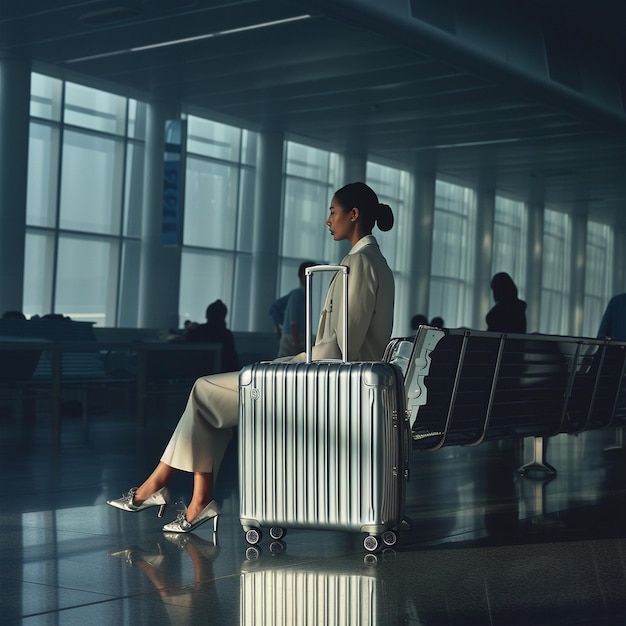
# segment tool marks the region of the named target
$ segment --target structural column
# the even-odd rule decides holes
[[[407,332],[410,332],[409,322],[413,315],[420,313],[430,318],[435,315],[442,315],[441,311],[432,312],[429,308],[429,301],[435,198],[436,172],[433,166],[420,160],[416,165],[416,170],[413,177],[414,181],[413,190],[413,205],[411,209],[412,218],[410,222],[410,240],[408,266],[408,296],[406,313],[407,325]]]
[[[162,245],[161,241],[165,131],[165,122],[169,119],[177,119],[179,115],[177,104],[170,102],[150,102],[148,106],[146,121],[145,165],[144,172],[141,254],[138,327],[166,328],[179,327],[179,287],[181,260],[181,245]]]
[[[10,58],[0,59],[0,187],[2,191],[0,195],[0,313],[9,310],[23,310],[24,259],[26,228],[26,214],[29,126],[30,80],[30,62]]]
[[[367,154],[364,152],[356,152],[349,150],[344,155],[344,177],[343,175],[344,184],[361,181],[362,182],[366,182],[367,161]]]
[[[258,138],[256,187],[254,213],[253,255],[251,275],[251,290],[249,320],[249,327],[251,331],[271,330],[271,321],[268,315],[269,308],[275,298],[278,274],[278,259],[280,251],[280,237],[283,153],[284,149],[284,135],[279,132],[262,132]]]

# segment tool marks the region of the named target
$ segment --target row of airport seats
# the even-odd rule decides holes
[[[396,339],[389,344],[386,359],[395,362],[403,369],[415,450],[436,450],[446,446],[475,446],[487,441],[534,438],[533,459],[518,470],[521,474],[556,475],[556,470],[545,459],[545,439],[564,433],[575,435],[588,431],[615,427],[620,434],[626,419],[626,342],[536,334],[512,334],[460,329],[443,329],[420,325],[415,337]]]

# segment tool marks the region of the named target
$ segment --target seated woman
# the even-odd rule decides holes
[[[188,507],[172,522],[162,527],[165,532],[190,532],[209,519],[213,519],[215,531],[220,510],[213,498],[213,485],[234,427],[238,421],[238,372],[234,372],[198,378],[192,390],[185,409],[158,465],[139,487],[134,487],[121,498],[107,501],[110,505],[126,511],[135,512],[158,505],[160,518],[169,500],[168,484],[177,469],[193,473],[193,493]],[[393,319],[394,285],[393,275],[371,232],[376,223],[383,232],[392,229],[394,219],[390,206],[380,203],[374,191],[363,183],[357,182],[346,185],[334,194],[326,223],[335,241],[348,240],[353,246],[341,263],[350,267],[348,300],[349,326],[348,348],[347,361],[380,360],[391,335]],[[341,280],[332,280],[320,318],[313,359],[341,358],[343,341]],[[305,361],[305,354],[298,354],[291,361]]]

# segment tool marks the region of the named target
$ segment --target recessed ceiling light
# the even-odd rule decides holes
[[[288,18],[233,28],[195,36],[159,42],[151,44],[97,54],[76,58],[66,60],[65,63],[69,64],[130,53],[193,42],[233,34],[275,26],[311,18],[311,14],[304,14]]]

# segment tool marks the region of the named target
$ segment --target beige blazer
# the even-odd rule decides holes
[[[349,266],[348,285],[348,361],[368,361],[381,359],[392,333],[395,289],[393,275],[385,259],[382,254],[374,236],[368,235],[357,242],[340,264]],[[313,359],[342,359],[341,348],[343,341],[343,303],[341,278],[338,274],[331,282],[320,318],[316,342],[313,348]],[[305,359],[305,354],[295,356],[293,361],[301,361]]]

